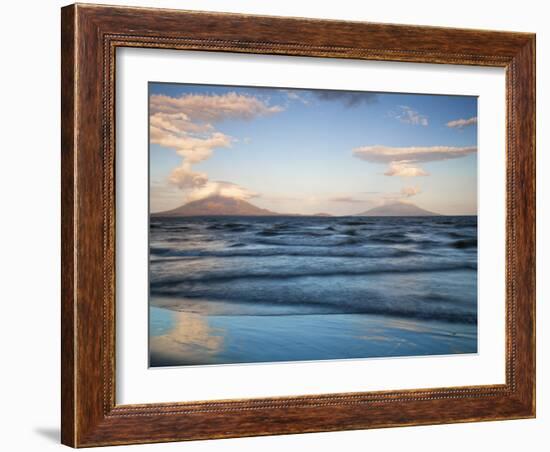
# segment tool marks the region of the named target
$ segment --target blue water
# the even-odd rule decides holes
[[[477,349],[477,217],[224,217],[160,218],[152,217],[150,233],[150,361],[151,366],[309,360],[461,353],[475,353]]]

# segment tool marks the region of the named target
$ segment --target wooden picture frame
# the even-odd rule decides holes
[[[62,413],[62,443],[76,447],[189,440],[493,420],[528,418],[535,417],[535,34],[227,14],[75,4],[62,8]],[[506,212],[506,384],[499,385],[317,395],[310,396],[138,405],[115,404],[115,95],[115,50],[119,47],[136,47],[211,51],[501,67],[506,68]]]

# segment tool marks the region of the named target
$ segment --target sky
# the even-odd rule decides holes
[[[424,209],[447,215],[477,215],[477,97],[416,94],[388,93],[156,83],[150,82],[149,90],[150,212],[169,210],[189,202],[215,195],[237,198],[278,213],[347,215],[359,213],[378,206],[400,202],[412,203]]]

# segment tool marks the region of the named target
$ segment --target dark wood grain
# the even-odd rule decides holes
[[[367,428],[534,417],[535,413],[535,41],[533,34],[317,20],[86,5],[72,5],[62,9],[62,443],[76,447]],[[125,46],[209,51],[255,53],[412,62],[506,67],[507,142],[506,149],[507,175],[506,262],[506,383],[501,385],[220,401],[120,406],[115,403],[115,140],[114,69],[116,62],[116,48]]]
[[[61,172],[62,176],[61,185],[61,232],[62,236],[61,245],[62,264],[61,279],[61,300],[62,304],[61,315],[61,377],[62,403],[61,410],[63,417],[61,433],[61,439],[64,444],[76,444],[74,427],[75,419],[75,401],[77,388],[74,383],[75,371],[74,349],[75,339],[75,325],[74,318],[76,314],[74,290],[74,252],[75,248],[74,231],[75,222],[74,193],[75,121],[75,94],[74,85],[76,72],[74,54],[75,45],[74,14],[74,8],[64,8],[62,14],[61,43],[62,41],[61,60],[62,83],[61,88],[62,96],[61,103],[62,119],[61,142]]]

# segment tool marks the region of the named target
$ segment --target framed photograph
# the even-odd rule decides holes
[[[524,418],[535,417],[535,38],[534,34],[75,4],[62,8],[62,443],[79,447]]]

